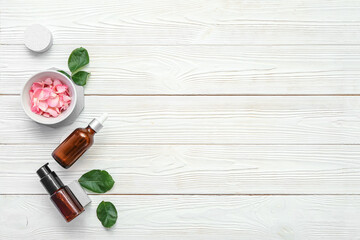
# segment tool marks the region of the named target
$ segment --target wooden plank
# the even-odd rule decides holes
[[[354,196],[125,196],[91,196],[93,201],[84,213],[70,223],[65,222],[50,201],[46,195],[40,196],[3,196],[0,199],[1,206],[0,211],[0,238],[5,239],[23,239],[30,236],[36,239],[144,239],[256,239],[289,239],[312,240],[325,239],[332,240],[357,238],[360,234],[358,224],[360,220],[360,196]],[[115,226],[110,230],[104,229],[96,217],[96,206],[103,200],[113,202],[118,210],[118,220]]]
[[[86,126],[89,121],[103,112],[108,112],[110,116],[103,131],[96,136],[96,142],[104,144],[359,144],[360,126],[357,107],[360,103],[360,97],[237,97],[233,96],[219,97],[206,97],[202,96],[188,97],[148,97],[90,96],[86,97],[86,107],[76,123],[71,126],[54,129],[37,124],[29,119],[23,111],[20,105],[18,96],[0,96],[0,119],[2,126],[0,130],[0,143],[5,144],[13,143],[18,144],[28,143],[33,144],[58,143],[62,136],[66,136],[68,132],[79,126]]]
[[[91,57],[91,63],[87,70],[91,71],[92,75],[86,87],[86,94],[243,94],[247,95],[252,94],[358,94],[360,90],[358,82],[360,59],[360,46],[320,46],[316,45],[306,46],[174,46],[131,46],[96,46],[86,45]],[[63,69],[67,69],[67,59],[71,51],[79,45],[54,45],[50,51],[40,56],[32,54],[23,46],[17,45],[0,45],[0,94],[19,94],[23,85],[28,78],[34,74],[54,66]]]
[[[8,44],[22,44],[24,28],[32,23],[42,23],[47,25],[53,33],[55,44],[100,44],[104,45],[165,44],[175,45],[182,44],[345,44],[360,44],[360,38],[359,10],[360,4],[357,0],[334,1],[322,0],[314,1],[310,0],[244,1],[237,0],[231,1],[215,0],[210,2],[206,1],[176,0],[168,1],[158,0],[145,2],[140,0],[129,0],[125,1],[109,0],[101,4],[96,0],[80,0],[76,1],[68,0],[54,2],[50,5],[47,0],[34,0],[29,3],[19,0],[6,1],[1,0],[1,42]]]
[[[50,161],[50,167],[60,176],[65,184],[78,179],[84,173],[93,169],[106,169],[113,177],[116,183],[109,194],[275,194],[360,194],[360,150],[359,146],[348,145],[336,146],[301,146],[282,145],[278,146],[266,145],[200,145],[196,146],[186,145],[102,145],[96,144],[74,165],[70,169],[64,170],[52,159],[50,154],[56,146],[55,143],[43,146],[35,145],[0,145],[0,194],[44,194],[45,191],[41,185],[35,171],[45,163]]]

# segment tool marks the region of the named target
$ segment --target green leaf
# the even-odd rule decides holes
[[[59,72],[65,75],[70,79],[71,79],[71,76],[66,72],[62,70],[56,70]]]
[[[72,79],[75,83],[76,84],[82,86],[86,85],[86,83],[89,77],[90,77],[90,73],[84,71],[80,71],[78,72],[73,75],[72,74]]]
[[[93,192],[98,193],[104,193],[110,190],[113,186],[115,182],[114,181],[112,177],[107,171],[103,170],[91,170],[80,177],[79,182],[81,186]]]
[[[72,52],[69,57],[68,62],[68,66],[71,72],[74,74],[80,70],[89,63],[89,55],[86,49],[81,47],[72,51]]]
[[[116,223],[118,215],[117,216],[117,211],[114,205],[110,202],[108,202],[102,201],[97,208],[97,217],[104,227],[109,228],[110,228]]]

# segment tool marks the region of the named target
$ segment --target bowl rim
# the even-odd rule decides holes
[[[27,79],[23,85],[20,97],[21,97],[21,104],[24,111],[29,118],[38,123],[46,125],[50,125],[57,124],[64,121],[74,112],[76,105],[78,96],[77,95],[76,87],[75,85],[69,77],[62,73],[56,70],[48,69],[50,70],[41,71],[34,74]],[[47,74],[45,73],[57,74],[62,76],[67,79],[71,86],[72,96],[71,95],[72,101],[72,105],[71,103],[68,109],[67,108],[66,116],[62,118],[49,118],[43,117],[39,119],[35,119],[31,114],[25,105],[24,100],[23,102],[24,98],[25,91],[29,91],[25,89],[29,81],[33,80],[38,75],[43,74]]]

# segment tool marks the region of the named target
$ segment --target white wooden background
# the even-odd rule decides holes
[[[356,0],[150,0],[57,0],[0,0],[0,239],[160,239],[285,239],[289,240],[360,239],[360,1]],[[68,53],[80,46],[87,48],[91,57],[90,71],[92,75],[86,87],[86,107],[76,123],[58,130],[38,125],[26,117],[20,105],[19,92],[24,81],[34,73],[52,67],[66,68]],[[77,179],[86,171],[98,168],[108,170],[116,180],[115,187],[105,195],[91,195],[92,203],[81,216],[68,225],[55,210],[34,172],[47,161],[66,183]],[[50,154],[64,136],[76,127],[85,126],[92,118],[103,112],[110,112],[110,117],[103,131],[97,135],[94,147],[69,170],[64,170],[52,160]],[[46,54],[33,54],[23,46],[23,30],[31,23],[44,23],[54,34],[54,46]],[[119,212],[118,223],[110,230],[105,230],[97,220],[95,210],[101,200],[113,201]]]

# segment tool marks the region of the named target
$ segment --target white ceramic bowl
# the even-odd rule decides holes
[[[57,124],[66,120],[71,114],[74,110],[78,100],[78,97],[75,85],[67,76],[55,70],[49,70],[41,72],[34,75],[27,81],[23,87],[21,96],[21,100],[22,106],[26,114],[33,120],[41,124],[48,125],[52,125]],[[31,104],[30,99],[29,92],[33,83],[39,81],[44,80],[49,77],[53,79],[58,79],[69,87],[69,94],[72,99],[70,104],[68,108],[57,117],[55,118],[51,117],[47,118],[41,115],[36,114],[31,111]]]

